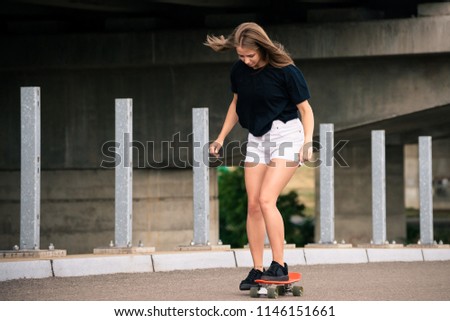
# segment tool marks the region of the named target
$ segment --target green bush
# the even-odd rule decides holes
[[[218,167],[218,173],[219,195],[219,211],[220,237],[223,243],[231,245],[232,249],[242,247],[248,243],[246,232],[247,198],[244,179],[244,170],[241,166],[231,170],[227,167]],[[304,212],[305,206],[298,201],[298,195],[294,190],[287,194],[281,195],[277,202],[277,206],[283,216],[285,227],[285,238],[287,242],[299,246],[314,242],[314,222],[312,218],[305,217]]]

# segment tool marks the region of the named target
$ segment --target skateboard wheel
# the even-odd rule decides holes
[[[258,287],[251,287],[250,290],[250,297],[254,298],[258,298],[259,296],[258,291],[259,291]]]
[[[304,291],[302,286],[295,286],[292,288],[292,292],[294,296],[302,296]]]
[[[282,296],[286,295],[287,291],[286,292],[286,287],[284,286],[277,286],[277,289],[278,295]]]
[[[268,298],[277,298],[278,296],[277,288],[275,287],[270,287],[266,290],[268,290],[267,293]]]

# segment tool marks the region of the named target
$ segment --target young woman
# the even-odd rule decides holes
[[[227,38],[223,36],[217,37],[208,35],[205,44],[215,51],[235,49],[239,59],[233,66],[231,72],[231,87],[234,94],[222,128],[217,138],[210,146],[209,152],[217,157],[225,139],[237,122],[244,128],[249,130],[245,164],[245,183],[248,199],[248,208],[246,225],[249,245],[254,267],[240,285],[240,290],[247,290],[255,284],[254,279],[288,280],[288,267],[284,260],[284,225],[282,216],[276,206],[277,198],[293,175],[297,167],[312,157],[312,139],[314,124],[313,112],[308,102],[310,95],[307,85],[300,70],[294,65],[293,61],[281,44],[272,41],[261,27],[254,23],[242,23]],[[263,267],[263,254],[266,231],[270,242],[273,260],[267,271]]]

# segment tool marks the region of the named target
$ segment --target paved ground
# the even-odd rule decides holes
[[[249,297],[248,292],[242,292],[238,290],[239,281],[247,275],[248,268],[231,268],[227,269],[211,269],[187,271],[120,274],[80,277],[33,279],[25,279],[0,282],[0,301],[15,300],[60,300],[64,301],[103,300],[133,301],[142,300],[156,301],[203,300],[225,301],[255,300]],[[322,300],[345,301],[358,300],[415,300],[419,301],[432,300],[450,300],[450,261],[437,262],[385,263],[330,265],[292,266],[290,271],[300,271],[303,275],[302,285],[306,291],[302,298],[284,296],[283,300],[304,300],[309,301]]]

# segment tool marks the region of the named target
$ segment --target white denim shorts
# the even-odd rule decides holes
[[[245,162],[254,163],[260,163],[269,164],[272,159],[284,159],[290,161],[296,162],[300,164],[299,154],[300,150],[304,143],[304,135],[303,126],[299,118],[297,118],[284,123],[283,121],[277,120],[273,121],[271,129],[267,133],[262,136],[257,137],[249,133],[247,147]]]

